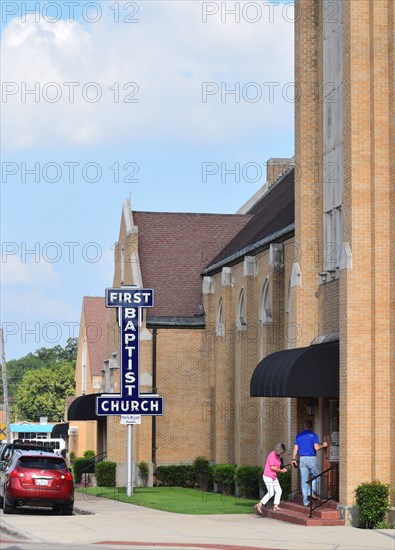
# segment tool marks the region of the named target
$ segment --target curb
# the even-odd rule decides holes
[[[1,530],[2,532],[14,537],[21,538],[26,540],[35,541],[39,541],[39,539],[38,539],[24,531],[19,531],[13,528],[6,523],[4,521],[2,517],[1,519]]]
[[[75,513],[79,515],[96,515],[96,513],[91,511],[85,510],[81,508],[74,506],[73,510],[74,512]]]

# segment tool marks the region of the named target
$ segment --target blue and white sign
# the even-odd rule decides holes
[[[118,320],[121,335],[120,342],[120,357],[121,361],[120,368],[120,380],[121,394],[111,394],[98,396],[96,400],[97,415],[124,415],[128,414],[157,416],[163,414],[163,397],[153,394],[139,394],[139,327],[142,307],[154,307],[154,293],[152,289],[139,289],[132,287],[106,289],[105,295],[106,307],[118,307]]]
[[[110,288],[105,290],[105,303],[106,307],[129,307],[127,306],[136,307],[154,307],[154,291],[151,289],[140,289],[128,287],[122,288]]]
[[[120,424],[125,425],[130,425],[141,424],[141,415],[137,415],[131,414],[129,415],[122,415],[121,417]]]
[[[126,398],[112,394],[97,396],[97,415],[123,415],[127,414],[150,415],[152,416],[163,415],[163,398],[157,395],[149,394],[145,395],[141,393],[139,397],[131,398]]]

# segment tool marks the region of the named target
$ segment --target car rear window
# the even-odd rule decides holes
[[[24,457],[20,457],[18,464],[23,468],[55,470],[59,470],[68,468],[65,462],[61,457],[39,457],[26,456]]]

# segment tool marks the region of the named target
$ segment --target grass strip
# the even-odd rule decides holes
[[[222,514],[249,514],[253,513],[253,507],[259,500],[247,499],[206,492],[196,489],[177,487],[135,487],[133,496],[130,497],[126,496],[126,488],[122,487],[109,488],[103,487],[88,487],[77,489],[77,491],[87,495],[90,500],[95,496],[119,501],[149,508],[170,512],[185,514],[199,515]]]

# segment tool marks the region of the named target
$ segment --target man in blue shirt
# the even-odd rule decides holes
[[[319,469],[316,454],[317,451],[327,447],[327,443],[319,444],[318,436],[312,430],[312,421],[306,420],[304,424],[305,430],[297,434],[294,445],[292,464],[295,468],[297,464],[296,457],[299,452],[300,462],[299,464],[301,476],[301,485],[303,497],[303,502],[304,506],[309,506],[309,494],[310,492],[308,483],[307,483],[310,473],[313,477],[319,474]],[[312,485],[312,498],[318,498],[316,494],[317,486],[317,480],[313,480]]]

